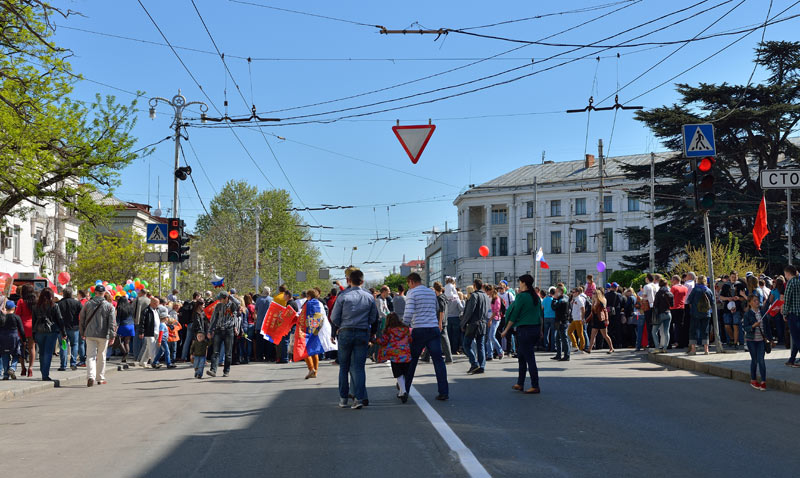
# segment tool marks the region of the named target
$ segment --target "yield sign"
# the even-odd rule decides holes
[[[393,131],[411,160],[415,164],[417,163],[435,129],[435,125],[413,125],[411,126],[396,126],[392,127]]]

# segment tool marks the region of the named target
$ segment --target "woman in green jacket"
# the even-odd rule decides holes
[[[527,394],[540,394],[538,371],[536,364],[534,351],[541,335],[542,321],[543,312],[540,298],[533,288],[533,276],[526,274],[519,277],[520,292],[506,314],[507,325],[500,336],[505,337],[512,327],[516,328],[518,344],[517,348],[519,368],[518,382],[511,389],[523,391],[526,375],[529,371],[531,378],[531,387],[523,392]]]

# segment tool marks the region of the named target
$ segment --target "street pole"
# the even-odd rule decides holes
[[[278,288],[283,284],[282,277],[282,260],[281,253],[282,249],[279,245],[277,249],[278,257]]]
[[[715,277],[711,252],[711,243],[709,219],[709,214],[706,210],[703,215],[706,252],[708,269],[708,278],[707,276],[708,287],[712,294],[712,305],[716,303]],[[719,330],[718,311],[716,306],[712,307],[713,326],[715,337],[715,344],[717,353],[724,353]]]
[[[566,287],[569,291],[571,285],[572,263],[572,236],[573,224],[570,222],[568,226],[568,273],[566,279]],[[570,201],[570,208],[571,206],[571,199]]]
[[[654,199],[654,178],[655,154],[651,151],[650,172],[650,231],[649,254],[649,272],[654,273],[655,251],[654,226],[654,212],[655,208]]]
[[[606,259],[606,246],[604,222],[604,168],[603,145],[602,139],[598,139],[598,148],[599,188],[599,209],[600,231],[598,237],[598,261],[605,263]],[[605,269],[601,273],[601,283],[606,284],[606,274]]]
[[[255,273],[254,286],[256,291],[260,290],[259,259],[260,235],[260,210],[256,210],[256,214],[255,223],[256,227],[255,232],[255,243],[256,247],[255,254]]]
[[[149,115],[151,119],[155,119],[156,115],[156,105],[160,102],[165,103],[173,107],[174,113],[173,122],[171,126],[174,130],[175,147],[173,177],[174,181],[172,217],[179,218],[178,176],[175,174],[180,166],[179,163],[181,131],[182,124],[182,113],[185,108],[190,105],[198,105],[204,115],[208,108],[205,103],[197,101],[187,102],[180,89],[177,94],[171,100],[161,97],[154,97],[149,100]],[[173,262],[171,273],[171,290],[177,289],[177,284],[178,262]]]
[[[791,202],[791,189],[787,188],[786,190],[787,204],[787,235],[788,257],[788,264],[792,266],[793,262],[792,232]]]
[[[538,177],[534,177],[534,185],[533,208],[533,247],[531,252],[532,262],[533,262],[532,266],[534,273],[534,285],[538,284],[539,263],[536,260],[536,255],[538,251],[538,239],[537,235],[538,231],[537,222],[537,211],[538,181]]]

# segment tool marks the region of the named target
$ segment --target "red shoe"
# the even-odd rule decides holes
[[[766,382],[764,381],[762,381],[759,386],[759,389],[762,391],[766,391]]]
[[[27,377],[32,377],[33,375],[32,368],[28,368],[27,371]]]
[[[750,383],[751,387],[752,387],[757,390],[760,390],[760,386],[758,382],[754,380],[751,380]]]

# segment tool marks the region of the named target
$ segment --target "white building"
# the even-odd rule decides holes
[[[587,273],[598,277],[598,237],[604,229],[607,243],[605,260],[607,275],[621,267],[623,257],[646,249],[649,243],[633,244],[622,234],[626,227],[649,228],[650,201],[631,192],[648,182],[632,182],[623,175],[622,164],[650,165],[650,154],[606,158],[603,201],[604,221],[602,227],[599,219],[600,195],[599,166],[591,154],[584,161],[548,162],[522,167],[483,184],[470,188],[455,199],[454,204],[458,209],[459,232],[458,239],[457,280],[461,287],[468,285],[477,277],[494,284],[504,279],[510,283],[520,275],[533,272],[533,256],[539,246],[550,269],[539,269],[537,286],[549,286],[561,281],[570,286],[585,282]],[[669,152],[655,154],[655,165],[676,154]],[[486,258],[479,257],[479,249],[483,244],[489,247],[490,255]]]

